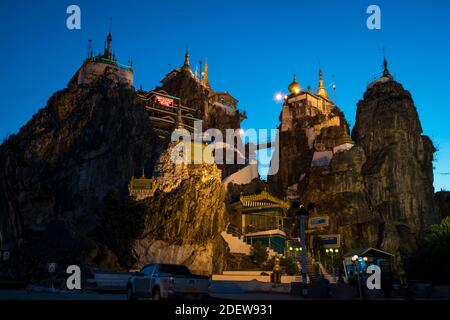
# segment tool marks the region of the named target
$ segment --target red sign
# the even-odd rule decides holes
[[[168,107],[173,107],[174,105],[174,100],[166,97],[160,96],[155,96],[154,99],[154,103],[161,106]]]

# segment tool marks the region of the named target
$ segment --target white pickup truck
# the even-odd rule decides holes
[[[145,298],[152,298],[152,300],[156,300],[174,298],[209,298],[208,291],[210,282],[207,276],[193,275],[187,267],[183,265],[167,264],[150,264],[143,267],[141,271],[129,278],[127,286],[127,299],[132,300],[140,297]]]

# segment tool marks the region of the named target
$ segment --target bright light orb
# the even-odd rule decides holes
[[[277,102],[281,102],[283,99],[283,94],[282,94],[278,92],[278,93],[275,94],[275,99]]]

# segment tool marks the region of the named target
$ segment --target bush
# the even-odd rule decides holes
[[[450,284],[450,217],[443,219],[440,224],[432,225],[420,238],[418,242],[419,249],[418,252],[407,261],[407,272],[410,279],[426,281],[438,284]]]

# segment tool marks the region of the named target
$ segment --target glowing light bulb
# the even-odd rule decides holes
[[[283,101],[283,97],[284,97],[282,93],[281,92],[277,92],[274,97],[275,101],[279,102]]]

